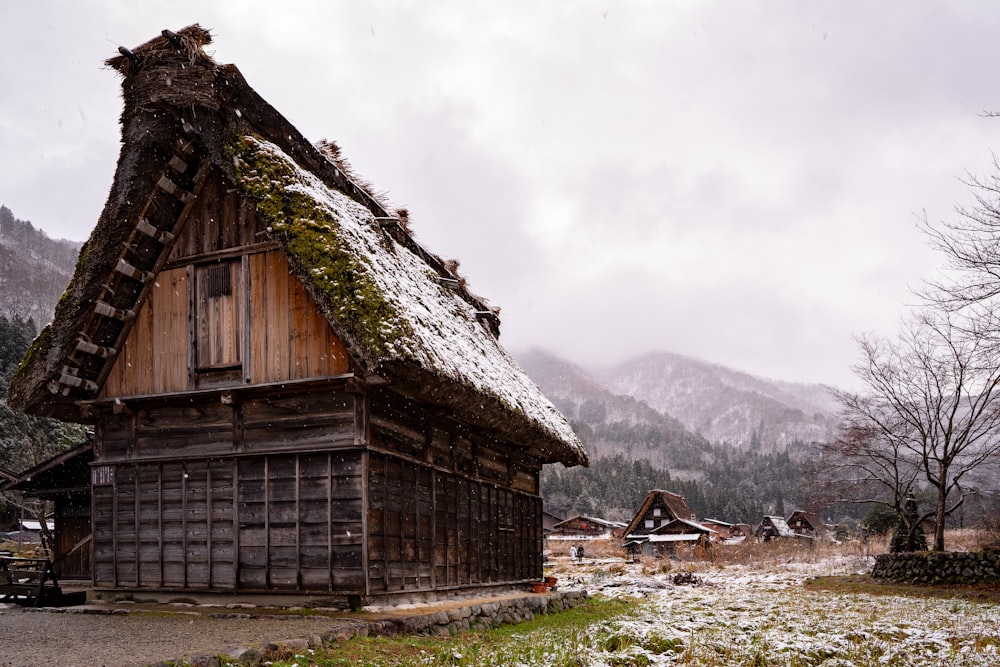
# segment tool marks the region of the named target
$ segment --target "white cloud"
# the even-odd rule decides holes
[[[121,44],[131,46],[196,20],[214,30],[216,59],[236,63],[251,84],[308,137],[337,139],[356,168],[411,212],[419,238],[440,255],[459,258],[473,288],[504,309],[504,339],[511,348],[539,345],[581,360],[616,359],[658,348],[686,353],[780,379],[844,382],[854,356],[850,333],[870,329],[891,334],[911,287],[939,263],[916,229],[914,214],[926,210],[931,220],[949,217],[954,203],[969,201],[959,176],[987,170],[998,120],[979,117],[983,110],[1000,109],[1000,92],[989,86],[1000,51],[995,35],[1000,9],[990,2],[773,3],[492,3],[478,2],[254,3],[194,2],[130,6],[109,1],[10,3],[0,6],[6,55],[0,66],[0,202],[54,235],[82,239],[102,208],[117,157],[118,79],[100,65]]]

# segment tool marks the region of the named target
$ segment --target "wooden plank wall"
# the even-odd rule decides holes
[[[340,375],[349,371],[349,357],[346,349],[321,313],[299,279],[293,275],[282,251],[269,251],[248,256],[249,305],[243,330],[248,330],[248,352],[244,356],[244,372],[234,374],[228,384],[255,384]],[[123,397],[186,391],[196,388],[190,379],[196,376],[189,367],[189,346],[194,344],[188,331],[189,285],[185,266],[160,272],[154,288],[137,315],[136,323],[126,340],[100,393],[101,398]],[[212,340],[221,348],[224,343],[203,333],[201,340]],[[243,272],[234,269],[233,281],[243,280]],[[225,344],[239,345],[239,340]]]
[[[473,479],[387,454],[373,452],[369,454],[368,481],[368,584],[370,594],[480,586],[535,580],[542,575],[541,546],[541,499],[483,480]]]
[[[186,258],[259,243],[266,241],[266,225],[257,215],[252,203],[241,196],[236,186],[217,170],[213,170],[208,176],[188,219],[171,252],[169,263],[176,263]]]
[[[188,388],[187,352],[188,348],[188,295],[187,274],[184,268],[162,271],[158,276],[145,305],[139,310],[134,326],[120,352],[101,390],[101,397],[115,397],[179,391]]]
[[[344,345],[336,336],[299,279],[293,275],[283,251],[270,251],[249,256],[250,308],[252,315],[250,322],[250,366],[247,380],[252,383],[263,383],[343,374],[349,371],[348,354]]]
[[[175,461],[119,463],[103,478],[111,483],[94,485],[94,581],[97,586],[143,589],[229,590],[261,591],[270,590],[364,594],[362,502],[363,452],[352,451]]]

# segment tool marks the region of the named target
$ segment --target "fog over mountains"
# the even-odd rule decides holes
[[[697,466],[701,457],[693,454],[707,443],[729,445],[741,450],[765,453],[785,451],[796,445],[827,441],[832,435],[837,407],[823,387],[768,380],[715,364],[664,351],[645,354],[618,365],[601,368],[584,368],[550,353],[535,350],[517,356],[523,368],[566,416],[579,428],[591,428],[591,433],[582,433],[594,457],[620,453],[677,468],[679,451],[685,450],[694,455],[683,459],[686,465]],[[0,204],[0,313],[7,317],[33,318],[38,329],[49,321],[56,302],[71,278],[81,244],[49,237],[30,222],[16,218],[10,209]],[[643,452],[643,442],[651,445]]]
[[[589,424],[620,421],[634,425],[642,423],[680,426],[690,434],[715,444],[727,444],[742,450],[765,452],[785,451],[796,443],[807,444],[829,441],[835,427],[838,407],[824,387],[769,380],[718,365],[667,352],[648,353],[612,367],[585,369],[540,349],[518,355],[518,360],[529,375],[569,419]]]

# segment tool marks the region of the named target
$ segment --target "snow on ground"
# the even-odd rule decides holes
[[[961,600],[844,594],[803,589],[803,582],[810,576],[870,572],[870,560],[857,557],[842,557],[812,563],[789,563],[761,568],[733,565],[720,567],[673,564],[670,571],[652,575],[636,565],[599,567],[586,571],[580,566],[561,573],[560,585],[583,585],[593,594],[641,599],[635,616],[606,625],[604,639],[591,645],[586,665],[806,665],[827,667],[957,665],[1000,665],[1000,606]],[[695,579],[691,584],[674,584],[677,574]]]

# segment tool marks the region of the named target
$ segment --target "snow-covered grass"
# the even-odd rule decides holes
[[[386,643],[371,662],[354,653],[351,661],[339,662],[338,651],[298,658],[286,665],[380,664],[385,665],[530,665],[623,667],[647,665],[837,667],[983,666],[1000,664],[1000,606],[967,600],[817,591],[802,586],[812,576],[849,575],[870,572],[872,557],[852,547],[832,547],[809,551],[801,558],[789,560],[787,552],[769,561],[758,554],[747,563],[724,561],[669,561],[629,563],[608,556],[571,564],[567,558],[557,556],[547,571],[557,574],[560,587],[586,587],[594,599],[582,609],[541,617],[522,625],[442,639],[401,639],[384,641],[405,643],[405,650]]]

